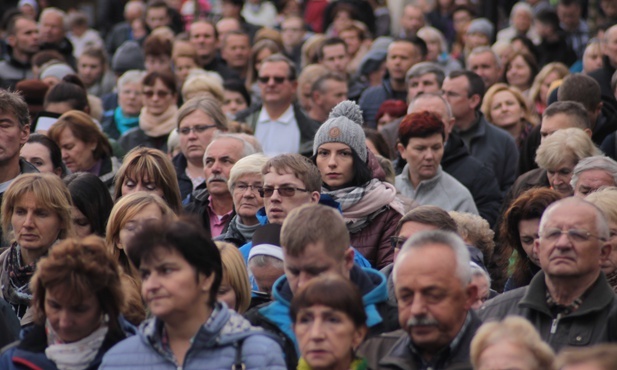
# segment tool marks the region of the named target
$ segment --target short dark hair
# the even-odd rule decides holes
[[[152,71],[145,75],[142,81],[142,85],[145,86],[151,87],[155,85],[157,79],[160,79],[163,84],[170,90],[172,94],[177,95],[177,87],[174,75],[169,71]]]
[[[458,231],[457,225],[453,218],[446,211],[439,207],[430,205],[423,205],[415,208],[408,212],[401,218],[397,224],[394,235],[399,235],[403,225],[408,222],[414,222],[422,224],[434,226],[439,229],[445,231],[450,231],[454,233]]]
[[[419,51],[422,57],[422,59],[425,59],[428,53],[428,48],[426,43],[422,38],[415,36],[410,36],[412,37],[407,37],[406,40],[408,41],[416,47]]]
[[[316,56],[319,61],[322,61],[324,57],[324,51],[325,47],[339,45],[343,45],[344,48],[346,53],[348,52],[348,48],[346,43],[341,38],[337,37],[329,37],[324,40],[319,46],[317,50]]]
[[[145,222],[143,225],[129,241],[126,250],[131,261],[138,269],[142,262],[152,259],[157,248],[163,248],[164,250],[177,252],[194,268],[196,273],[203,273],[207,276],[215,275],[210,291],[209,304],[213,307],[217,299],[217,294],[222,278],[222,263],[219,250],[208,234],[201,225],[199,221],[185,216],[179,220],[170,222]]]
[[[23,128],[30,125],[31,120],[27,104],[19,92],[14,92],[2,89],[0,89],[0,112],[6,114],[13,114],[17,120],[21,128]]]
[[[107,187],[96,175],[84,172],[78,172],[70,175],[64,178],[64,182],[67,186],[71,195],[73,204],[88,220],[90,224],[92,233],[104,238],[108,219],[114,204]]]
[[[293,323],[297,322],[297,317],[300,310],[316,305],[322,305],[342,312],[347,315],[357,328],[366,326],[367,316],[364,307],[362,296],[357,286],[348,279],[338,275],[332,274],[324,274],[309,281],[306,286],[297,293],[292,300],[289,312]]]
[[[555,31],[560,30],[560,25],[559,18],[555,10],[551,9],[543,9],[538,12],[535,16],[535,20],[543,24],[551,27]]]
[[[588,113],[584,106],[581,103],[573,101],[558,101],[549,105],[542,114],[542,119],[553,116],[561,113],[571,117],[571,118],[575,120],[576,126],[582,129],[591,128],[593,123],[590,121]]]
[[[318,92],[324,93],[326,88],[325,83],[326,81],[331,80],[347,83],[347,79],[342,74],[335,72],[330,71],[325,74],[321,76],[319,76],[311,86],[311,92],[316,91],[320,91]]]
[[[445,141],[445,128],[443,123],[439,117],[432,113],[427,111],[421,111],[423,112],[410,113],[403,118],[400,124],[398,132],[398,138],[401,144],[406,148],[411,138],[425,138],[439,133]]]
[[[226,90],[239,93],[244,99],[247,105],[247,106],[251,106],[251,96],[246,88],[245,84],[241,81],[237,79],[232,79],[230,80],[226,80],[223,85],[224,90]]]
[[[558,89],[558,101],[573,101],[581,103],[590,112],[595,111],[602,100],[601,99],[601,89],[599,83],[594,78],[582,73],[575,73],[564,78],[562,83]]]
[[[68,103],[72,109],[83,111],[87,108],[89,108],[89,103],[86,90],[83,84],[77,75],[69,74],[64,77],[62,81],[50,88],[47,92],[44,99],[44,107],[51,103]]]
[[[384,137],[380,132],[375,129],[365,127],[363,128],[365,135],[366,139],[373,143],[378,152],[376,153],[389,160],[392,158],[392,151],[389,146]]]
[[[36,143],[42,145],[47,148],[50,154],[50,157],[54,170],[60,167],[61,171],[60,178],[65,177],[67,170],[62,160],[61,150],[57,144],[52,139],[45,135],[37,133],[32,133],[29,137],[27,143]]]
[[[465,70],[458,70],[450,73],[448,77],[451,79],[457,78],[463,76],[467,79],[469,86],[468,93],[468,97],[472,97],[474,95],[479,95],[481,100],[483,99],[485,92],[485,85],[482,79],[479,75],[474,72]],[[478,104],[477,110],[480,108],[481,104]]]
[[[263,66],[266,62],[283,62],[287,64],[288,66],[289,72],[288,76],[289,80],[294,81],[297,79],[297,69],[295,63],[290,59],[280,53],[276,53],[276,54],[271,55],[262,61],[261,65]]]
[[[502,80],[507,82],[507,73],[510,68],[512,63],[516,58],[520,56],[528,66],[530,70],[530,74],[529,79],[527,82],[528,86],[531,86],[536,76],[539,72],[539,67],[536,59],[534,55],[525,51],[520,51],[514,53],[505,64],[503,70]]]
[[[155,56],[153,57],[167,56],[171,59],[173,46],[170,40],[154,35],[148,35],[145,40],[143,46],[144,55],[147,56]]]

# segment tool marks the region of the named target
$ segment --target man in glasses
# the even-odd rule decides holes
[[[609,237],[609,226],[603,213],[594,205],[578,197],[570,197],[554,203],[547,208],[541,219],[538,239],[534,242],[534,249],[539,259],[542,270],[535,276],[527,287],[521,287],[490,300],[478,312],[483,319],[501,319],[509,315],[518,315],[526,318],[534,325],[542,337],[556,352],[567,346],[587,346],[599,343],[617,341],[617,299],[601,270],[601,262],[607,258],[611,251],[611,246],[607,241]]]
[[[291,60],[280,54],[276,54],[267,58],[262,62],[259,70],[258,82],[263,103],[238,114],[237,120],[248,124],[255,131],[255,136],[263,146],[264,153],[271,156],[286,153],[299,153],[308,156],[312,154],[312,147],[313,139],[319,127],[319,123],[310,119],[303,113],[298,105],[293,104],[297,88],[297,75],[296,68]]]

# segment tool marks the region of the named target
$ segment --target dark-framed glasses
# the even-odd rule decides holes
[[[297,191],[305,192],[309,192],[309,190],[295,187],[291,186],[284,186],[276,188],[271,186],[267,186],[262,188],[259,192],[262,197],[270,197],[273,195],[274,191],[278,191],[279,195],[283,197],[293,197]]]
[[[399,249],[401,249],[403,245],[407,240],[407,238],[405,238],[397,236],[392,236],[390,239],[390,243],[392,248]]]
[[[162,99],[168,97],[171,93],[172,92],[161,90],[156,91],[152,90],[146,90],[142,92],[144,96],[148,97],[146,98],[152,98],[155,94],[158,98]]]

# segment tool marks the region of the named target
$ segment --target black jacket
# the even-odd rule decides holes
[[[195,190],[189,197],[189,202],[184,208],[185,212],[193,214],[197,216],[202,223],[205,230],[211,235],[210,221],[208,211],[207,213],[207,208],[209,204],[209,193],[204,183],[198,187]],[[226,233],[229,227],[229,221],[225,226],[221,234],[221,235]],[[230,222],[236,214],[234,209],[231,216],[230,219]]]
[[[190,178],[186,175],[187,161],[186,157],[181,153],[180,153],[174,157],[172,161],[175,169],[182,200],[186,199],[193,191],[193,184]]]
[[[70,40],[66,37],[58,43],[44,43],[40,45],[40,51],[47,50],[55,50],[59,52],[59,53],[63,55],[67,63],[77,72],[77,63],[76,59],[73,55],[73,51],[74,49],[72,44]]]

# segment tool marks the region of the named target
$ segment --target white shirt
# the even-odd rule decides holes
[[[300,148],[300,131],[294,115],[293,105],[290,105],[288,109],[276,120],[271,119],[265,108],[262,108],[256,125],[255,136],[261,144],[266,155],[271,156],[287,153],[298,153]]]

